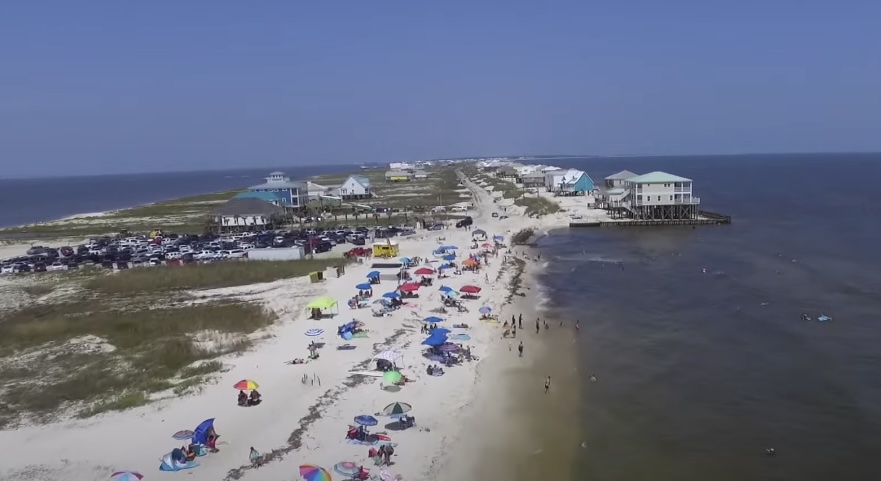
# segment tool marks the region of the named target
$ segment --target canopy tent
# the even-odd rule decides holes
[[[472,232],[472,237],[482,236],[485,237],[487,236],[487,232],[481,229],[477,229],[473,231]]]
[[[444,333],[433,333],[421,343],[424,345],[433,346],[439,346],[447,342],[448,336]]]
[[[338,304],[336,300],[330,297],[324,296],[315,299],[309,303],[306,307],[308,309],[319,309],[323,310],[330,309],[337,306]]]

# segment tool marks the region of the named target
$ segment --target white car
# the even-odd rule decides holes
[[[67,270],[67,266],[59,262],[55,262],[50,265],[46,266],[46,270],[49,271],[58,271]]]
[[[16,272],[15,267],[14,265],[7,265],[0,268],[0,274],[12,274]]]

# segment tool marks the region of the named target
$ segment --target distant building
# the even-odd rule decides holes
[[[610,189],[617,187],[621,187],[627,179],[638,176],[636,174],[627,170],[625,170],[612,175],[605,177],[605,186]]]
[[[279,206],[257,198],[233,198],[215,209],[212,214],[220,230],[245,230],[253,228],[264,228],[268,225],[272,225],[275,218],[284,214],[285,209]]]
[[[385,177],[386,181],[393,182],[403,182],[410,181],[414,176],[410,173],[405,171],[397,170],[390,170],[385,173]]]
[[[586,195],[594,191],[596,187],[591,177],[583,171],[577,171],[569,170],[568,177],[564,177],[561,182],[559,191],[568,194],[577,194]]]
[[[522,182],[524,187],[541,187],[545,186],[545,174],[539,171],[533,171],[535,172],[524,174],[522,177]]]
[[[265,183],[247,188],[252,192],[274,192],[279,194],[282,201],[282,207],[287,207],[297,209],[305,206],[307,195],[307,188],[306,183],[302,182],[292,181],[283,172],[277,171],[269,174]]]
[[[372,194],[370,186],[370,180],[366,176],[352,175],[347,178],[341,185],[333,189],[332,194],[344,200],[353,200],[371,198],[373,194]]]
[[[232,199],[257,199],[280,207],[284,207],[285,198],[284,194],[278,192],[260,191],[247,191],[236,194]]]
[[[429,177],[429,173],[423,170],[417,170],[413,172],[413,177],[416,179],[425,179]]]

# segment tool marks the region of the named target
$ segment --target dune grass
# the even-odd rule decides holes
[[[179,290],[220,288],[275,281],[280,279],[305,276],[310,273],[345,264],[350,261],[342,258],[308,259],[294,261],[233,261],[177,266],[159,266],[148,268],[131,269],[94,278],[86,283],[86,287],[101,293],[112,294],[155,293]]]
[[[24,367],[0,369],[0,390],[3,394],[0,404],[0,425],[13,422],[25,414],[47,419],[69,405],[80,406],[79,416],[86,417],[112,410],[119,410],[141,405],[149,401],[150,394],[173,389],[184,383],[189,387],[198,383],[188,379],[197,378],[204,382],[206,375],[222,369],[222,363],[213,361],[193,366],[195,362],[246,349],[251,345],[247,338],[208,349],[193,342],[191,336],[199,332],[208,331],[246,335],[273,323],[276,315],[258,305],[239,303],[212,303],[178,307],[137,310],[100,309],[96,301],[87,300],[77,303],[31,307],[0,315],[0,351],[5,359],[15,359],[15,352],[26,352],[48,345],[60,350],[62,354],[42,357],[38,371]],[[76,353],[63,351],[65,341],[85,335],[99,336],[117,348],[114,352]]]
[[[555,213],[562,210],[559,204],[556,202],[547,198],[538,196],[534,197],[524,197],[519,198],[514,201],[514,205],[527,207],[524,212],[528,217],[539,216]]]

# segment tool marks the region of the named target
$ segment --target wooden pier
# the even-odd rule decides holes
[[[708,225],[717,225],[730,224],[732,221],[730,216],[707,211],[699,211],[699,217],[695,219],[673,219],[651,220],[626,219],[603,221],[570,221],[569,227],[616,227],[639,226],[655,226]]]

